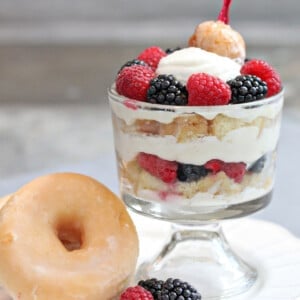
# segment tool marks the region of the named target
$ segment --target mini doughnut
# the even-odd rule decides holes
[[[123,203],[109,190],[103,185],[91,178],[83,175],[68,173],[58,173],[39,178],[26,185],[10,197],[0,212],[0,285],[10,292],[13,299],[30,300],[51,300],[55,299],[64,300],[107,300],[116,299],[120,293],[129,283],[134,273],[138,254],[138,239],[134,225]]]
[[[200,24],[196,27],[195,31],[189,40],[189,46],[194,47],[198,47],[210,52],[213,52],[219,55],[229,57],[229,58],[238,60],[238,61],[243,63],[246,55],[245,44],[243,37],[236,31],[231,28],[231,26],[224,23],[220,21],[207,21]]]

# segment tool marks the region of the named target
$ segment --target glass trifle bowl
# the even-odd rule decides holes
[[[109,98],[112,114],[116,155],[117,159],[121,196],[128,207],[139,214],[171,222],[172,230],[169,242],[154,259],[141,265],[137,273],[139,279],[154,277],[174,277],[183,278],[197,287],[205,299],[223,299],[243,292],[253,285],[258,276],[256,270],[241,259],[230,247],[219,224],[223,220],[246,216],[263,208],[270,202],[274,185],[274,177],[276,158],[276,150],[280,132],[281,115],[283,103],[283,90],[271,97],[242,104],[209,106],[178,106],[154,104],[135,100],[118,94],[114,85],[109,91]]]

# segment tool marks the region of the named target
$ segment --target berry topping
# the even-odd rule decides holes
[[[229,22],[229,9],[231,4],[231,0],[224,0],[223,3],[223,4],[222,8],[218,17],[218,21],[220,21],[226,24],[230,23]]]
[[[266,160],[266,156],[265,155],[263,156],[256,161],[249,167],[248,171],[251,172],[256,173],[260,173],[263,169],[265,165]]]
[[[182,300],[201,300],[201,296],[196,289],[186,282],[184,282],[179,279],[174,279],[170,278],[165,281],[159,280],[155,278],[143,281],[142,279],[138,284],[150,292],[153,296],[155,300],[179,299]]]
[[[139,166],[148,172],[152,175],[158,178],[167,183],[171,183],[175,181],[177,177],[177,170],[178,166],[176,162],[164,160],[154,155],[143,153],[139,153],[137,159]]]
[[[253,101],[263,99],[267,93],[268,89],[266,83],[256,76],[252,75],[241,75],[227,82],[231,89],[232,94],[231,98],[230,103],[234,104],[250,102]]]
[[[130,67],[125,67],[118,75],[116,79],[116,89],[118,93],[124,96],[137,100],[145,101],[147,96],[147,91],[150,85],[151,79],[155,77],[155,73],[149,68],[144,66],[139,65],[135,65]]]
[[[189,95],[188,100],[188,105],[195,106],[225,105],[228,104],[231,97],[231,90],[229,86],[223,81],[217,77],[204,73],[198,73],[190,76],[187,83],[187,90]]]
[[[120,300],[152,300],[154,299],[151,293],[142,287],[141,286],[137,286],[135,287],[131,287],[127,288],[122,294],[121,293]]]
[[[278,93],[282,89],[282,85],[280,77],[276,70],[266,62],[262,60],[253,59],[248,61],[242,66],[241,70],[241,74],[246,75],[254,75],[260,78],[267,83],[268,89],[267,95],[265,96],[269,97]]]
[[[223,161],[217,159],[213,159],[205,163],[204,167],[210,171],[214,174],[215,174],[221,171],[223,167],[224,163]]]
[[[129,67],[135,65],[141,65],[147,67],[149,67],[145,62],[137,59],[133,59],[128,61],[120,68],[120,69],[118,73],[120,73],[125,67]]]
[[[167,55],[168,53],[168,55],[182,49],[181,47],[178,47],[174,48],[167,48],[165,51]]]
[[[230,178],[232,178],[235,182],[239,183],[242,181],[246,171],[246,164],[244,163],[224,163],[222,167],[222,171],[224,171],[226,175]]]
[[[159,47],[155,46],[154,46],[147,48],[142,52],[139,54],[138,59],[143,61],[145,62],[155,71],[158,65],[161,58],[167,55],[165,51]]]
[[[189,164],[180,164],[178,165],[177,176],[178,180],[184,182],[190,182],[199,180],[201,178],[206,176],[209,172],[204,166],[200,166]]]
[[[154,103],[169,105],[187,105],[187,91],[185,87],[172,75],[159,75],[159,76],[151,80],[149,88],[147,92],[147,102]]]

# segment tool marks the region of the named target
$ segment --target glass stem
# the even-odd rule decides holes
[[[189,279],[204,294],[206,299],[218,299],[240,293],[248,289],[256,281],[257,275],[255,270],[244,262],[231,248],[227,240],[219,223],[200,225],[189,225],[173,224],[170,240],[163,248],[159,254],[150,262],[143,264],[139,269],[138,275],[139,279],[143,279],[151,277],[159,277],[158,274],[162,274],[165,277],[176,277],[185,280]]]

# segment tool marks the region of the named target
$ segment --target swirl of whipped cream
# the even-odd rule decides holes
[[[206,51],[202,49],[194,47],[189,47],[177,51],[167,56],[162,58],[159,63],[158,67],[156,71],[157,74],[171,74],[175,76],[177,80],[185,84],[191,75],[197,73],[206,73],[217,77],[221,79],[226,82],[227,81],[234,78],[240,74],[241,65],[227,57],[221,56],[211,52]]]

